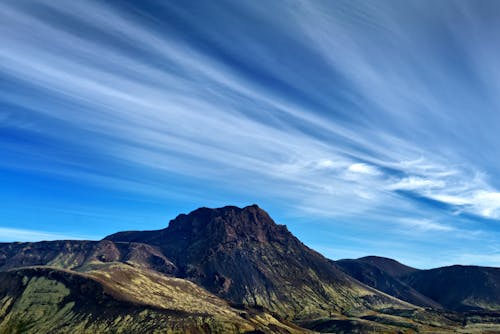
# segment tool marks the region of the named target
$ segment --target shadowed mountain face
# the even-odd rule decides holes
[[[318,316],[350,309],[364,309],[386,305],[401,306],[400,302],[387,297],[358,283],[321,255],[305,246],[287,230],[285,226],[276,224],[265,211],[254,205],[242,209],[235,207],[226,207],[218,209],[201,208],[187,215],[183,214],[172,220],[167,228],[159,231],[123,232],[108,236],[106,240],[118,242],[140,242],[158,247],[177,267],[176,275],[196,282],[219,296],[238,304],[262,306],[285,317],[296,318]]]
[[[402,277],[417,271],[419,270],[405,265],[395,260],[387,258],[375,256],[366,256],[355,261],[376,267],[393,277]],[[341,260],[337,262],[341,262]]]
[[[48,241],[33,243],[0,243],[0,270],[5,270],[27,266],[32,266],[45,265],[81,271],[90,269],[103,263],[114,262],[122,262],[141,268],[154,270],[166,274],[173,274],[176,270],[175,265],[162,254],[161,250],[153,246],[139,243],[116,243],[109,241],[94,241],[62,240],[60,241]]]
[[[371,256],[353,260],[341,260],[334,262],[351,276],[368,285],[398,298],[420,306],[431,307],[436,309],[443,308],[456,311],[487,310],[500,310],[500,268],[494,268],[474,266],[455,266],[445,267],[428,270],[420,270],[403,265],[392,259]]]
[[[500,268],[483,267],[475,266],[461,266],[458,265],[427,270],[421,270],[404,277],[405,282],[416,290],[439,303],[448,309],[457,311],[480,310],[500,310]]]
[[[353,260],[343,260],[335,261],[335,263],[351,276],[363,283],[402,300],[404,300],[415,305],[440,309],[442,306],[437,302],[422,294],[407,284],[402,278],[403,277],[418,271],[418,270],[404,265],[394,260],[380,257],[371,256]]]

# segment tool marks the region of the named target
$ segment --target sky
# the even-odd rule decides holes
[[[219,1],[21,1],[0,1],[0,241],[28,241],[62,239],[98,239],[121,230],[163,229],[173,217],[200,207],[243,206],[256,203],[308,245],[331,259],[376,255],[390,257],[419,268],[458,264],[500,266],[500,111],[500,4],[496,1]]]

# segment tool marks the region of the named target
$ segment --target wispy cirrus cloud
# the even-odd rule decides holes
[[[37,108],[38,112],[105,137],[112,133],[109,147],[102,153],[117,159],[125,159],[140,166],[189,175],[204,175],[208,177],[225,177],[214,172],[216,166],[227,166],[237,173],[256,173],[264,178],[278,178],[326,197],[334,187],[342,196],[332,198],[332,203],[344,202],[345,197],[360,198],[360,206],[367,206],[366,199],[388,196],[380,189],[391,190],[404,189],[419,192],[426,196],[452,204],[451,195],[429,193],[430,188],[445,188],[450,186],[440,178],[446,167],[414,164],[408,168],[401,154],[402,148],[415,153],[422,148],[400,140],[393,144],[390,137],[375,137],[371,140],[351,129],[355,124],[335,125],[327,115],[323,115],[309,106],[282,98],[282,92],[266,92],[239,71],[176,40],[167,38],[124,17],[103,4],[90,2],[74,4],[75,8],[61,8],[51,3],[39,4],[42,8],[62,17],[74,18],[81,27],[98,26],[101,32],[124,43],[135,52],[148,52],[172,65],[176,65],[177,71],[153,68],[148,61],[134,59],[131,53],[119,52],[111,46],[75,35],[74,28],[65,30],[47,22],[28,5],[21,8],[3,5],[9,24],[20,26],[15,34],[7,34],[4,39],[8,46],[1,53],[4,72],[62,99],[58,107],[47,108],[41,103],[35,106],[24,98],[11,94],[3,97],[13,103]],[[257,114],[247,114],[235,105],[248,97],[254,99],[267,116],[276,111],[298,118],[324,130],[331,136],[343,138],[345,143],[320,140],[313,135],[294,129],[294,123],[271,126],[256,119]],[[371,67],[358,46],[353,45],[349,53],[335,52],[333,68],[370,73],[374,80],[386,79],[386,75]],[[318,19],[305,22],[306,34],[334,27],[342,37],[353,32],[347,31],[346,22],[329,19],[311,7],[304,11]],[[353,91],[376,93],[385,104],[382,112],[392,114],[397,104],[374,88],[389,89],[396,84],[382,85],[378,81],[370,82],[363,76],[363,86]],[[496,211],[493,193],[489,191],[487,207],[477,211],[472,199],[468,203],[474,213],[494,215]],[[377,166],[389,165],[406,176],[395,181],[390,172],[383,175]],[[324,40],[316,37],[313,41],[324,41],[329,50],[339,50],[338,40],[324,36]],[[339,167],[332,173],[317,176],[310,166]],[[36,38],[22,34],[27,27],[35,27],[40,33]],[[56,45],[61,52],[53,52],[44,45]],[[353,80],[361,80],[350,71],[344,75]],[[188,158],[205,162],[194,167]],[[34,45],[27,47],[25,39],[33,39]],[[221,96],[220,89],[234,94]],[[68,135],[62,133],[64,140],[71,140]],[[368,152],[360,152],[356,146],[360,146]],[[455,178],[463,178],[465,174],[459,173]],[[376,181],[367,176],[378,176]],[[406,112],[396,116],[409,116]],[[18,39],[20,33],[24,39]]]
[[[23,229],[19,229],[7,227],[0,227],[0,242],[9,242],[13,241],[26,242],[42,241],[59,240],[80,240],[91,239],[94,237],[63,234],[44,231],[37,230]]]
[[[3,83],[0,92],[1,147],[5,158],[0,161],[2,168],[51,175],[145,196],[184,200],[222,195],[278,201],[292,213],[325,219],[349,217],[354,225],[359,220],[402,221],[410,215],[414,229],[427,233],[471,226],[460,215],[473,215],[487,219],[500,219],[498,168],[494,152],[499,101],[494,88],[499,81],[493,72],[496,51],[491,42],[500,30],[495,20],[483,19],[483,13],[492,11],[477,4],[440,3],[434,12],[426,2],[393,3],[325,2],[270,3],[267,8],[252,2],[115,4],[87,1],[61,5],[55,2],[0,3],[0,74]],[[444,209],[431,204],[442,202]]]
[[[451,231],[455,229],[450,226],[434,222],[428,219],[422,219],[406,218],[404,219],[400,219],[399,222],[401,225],[407,228],[412,232],[416,230],[425,232],[430,231]]]

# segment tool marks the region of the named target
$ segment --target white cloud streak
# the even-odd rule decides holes
[[[14,241],[25,242],[44,241],[57,240],[78,240],[93,239],[86,236],[69,235],[44,231],[35,230],[27,229],[19,229],[7,227],[0,227],[0,242],[10,242]]]
[[[373,54],[369,43],[358,32],[350,30],[352,24],[312,3],[301,3],[300,16],[284,11],[299,23],[293,36],[303,44],[312,44],[314,49],[331,68],[340,71],[362,98],[368,124],[344,124],[318,111],[284,98],[246,77],[226,64],[178,40],[141,25],[102,3],[81,2],[59,7],[57,3],[47,2],[45,6],[123,42],[137,51],[146,51],[167,67],[156,67],[146,60],[121,52],[105,43],[68,32],[21,6],[5,3],[0,5],[3,20],[0,71],[22,82],[37,86],[58,101],[32,101],[23,94],[0,93],[3,100],[22,106],[33,108],[39,113],[93,133],[103,139],[84,143],[93,151],[113,159],[141,168],[231,183],[231,188],[242,188],[251,179],[271,196],[281,197],[310,212],[321,212],[330,216],[357,215],[362,211],[389,210],[387,203],[406,208],[412,205],[396,191],[408,191],[455,206],[459,210],[490,218],[500,218],[499,192],[488,183],[488,178],[453,154],[443,159],[440,152],[386,129],[368,116],[367,109],[373,109],[386,121],[404,125],[418,123],[427,111],[441,110],[442,103],[413,70],[423,65],[411,57],[411,64],[394,63]],[[406,45],[411,39],[383,9],[374,5],[371,19],[361,22],[386,33],[398,44],[413,49],[414,45]],[[277,117],[276,112],[298,120],[318,131],[303,131]],[[70,142],[75,140],[70,133],[53,134],[51,129],[35,126],[34,131],[44,132]],[[425,220],[411,225],[418,229],[438,230],[446,227]],[[119,180],[89,175],[88,182],[115,183]],[[123,186],[135,191],[142,188],[134,182],[123,182]],[[326,133],[326,139],[317,138],[316,132]],[[87,173],[72,172],[80,178]],[[242,106],[252,110],[250,115]],[[247,4],[250,10],[258,10]]]
[[[420,231],[424,232],[433,231],[451,231],[455,229],[453,227],[438,223],[432,221],[428,219],[419,219],[408,218],[404,219],[400,219],[398,223],[412,231]]]

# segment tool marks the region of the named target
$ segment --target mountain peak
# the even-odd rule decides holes
[[[209,208],[203,207],[195,210],[188,214],[182,214],[170,221],[169,225],[164,231],[169,234],[175,234],[183,238],[192,241],[199,238],[217,240],[223,242],[237,242],[238,240],[249,239],[256,241],[263,242],[271,240],[278,240],[289,234],[285,226],[276,224],[266,212],[255,204],[243,208],[232,206],[227,206],[219,208]]]
[[[161,230],[151,231],[130,231],[116,233],[105,238],[106,240],[133,242],[142,242],[169,248],[173,245],[180,252],[188,247],[201,244],[205,247],[216,248],[220,245],[233,244],[240,245],[247,242],[274,242],[285,243],[293,237],[285,225],[279,225],[275,223],[268,213],[255,204],[241,208],[236,206],[226,206],[219,208],[213,208],[201,207],[187,214],[181,214],[169,222],[169,226]]]
[[[253,204],[242,208],[235,206],[230,205],[218,208],[214,208],[202,207],[194,210],[187,214],[182,214],[178,215],[175,219],[170,222],[171,223],[178,220],[182,220],[185,217],[194,217],[202,219],[208,219],[215,216],[222,216],[234,214],[239,214],[247,212],[258,212],[263,213],[267,215],[267,213],[256,204]]]

